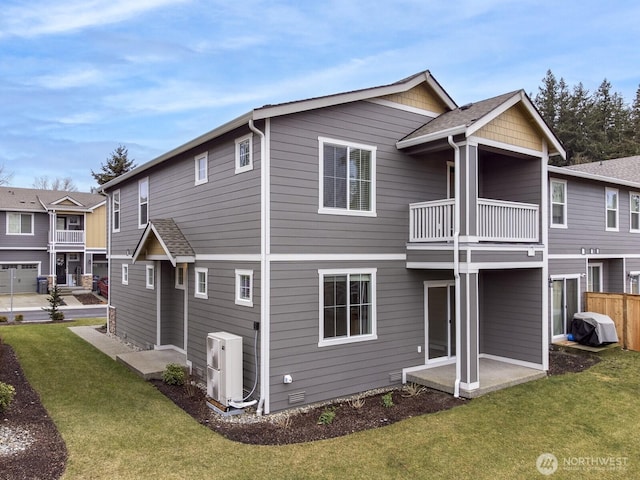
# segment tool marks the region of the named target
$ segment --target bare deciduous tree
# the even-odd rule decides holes
[[[77,188],[70,176],[62,178],[57,177],[51,181],[47,176],[40,176],[35,179],[33,185],[32,185],[34,189],[49,190],[64,191],[73,192],[77,191]]]

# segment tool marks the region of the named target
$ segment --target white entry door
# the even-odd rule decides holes
[[[455,286],[453,282],[426,282],[425,287],[425,315],[426,343],[427,347],[426,358],[427,363],[434,361],[447,361],[455,358],[456,335],[455,328]]]

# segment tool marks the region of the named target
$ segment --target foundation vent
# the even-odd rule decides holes
[[[396,383],[401,382],[402,376],[402,372],[393,372],[389,374],[389,381],[392,383]]]
[[[305,398],[305,393],[306,392],[302,391],[301,392],[297,392],[289,394],[288,398],[289,400],[289,404],[301,403],[304,402]]]

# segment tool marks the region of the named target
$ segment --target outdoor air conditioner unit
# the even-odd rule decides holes
[[[225,332],[208,333],[207,340],[207,395],[225,408],[229,406],[230,402],[241,402],[243,398],[243,370],[242,337]]]

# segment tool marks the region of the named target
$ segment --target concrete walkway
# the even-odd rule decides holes
[[[102,333],[98,331],[96,326],[81,326],[77,327],[68,327],[72,332],[115,360],[123,364],[146,380],[153,379],[161,379],[166,366],[171,363],[177,363],[182,365],[186,365],[186,355],[177,351],[171,349],[155,350],[137,351],[117,338]]]

